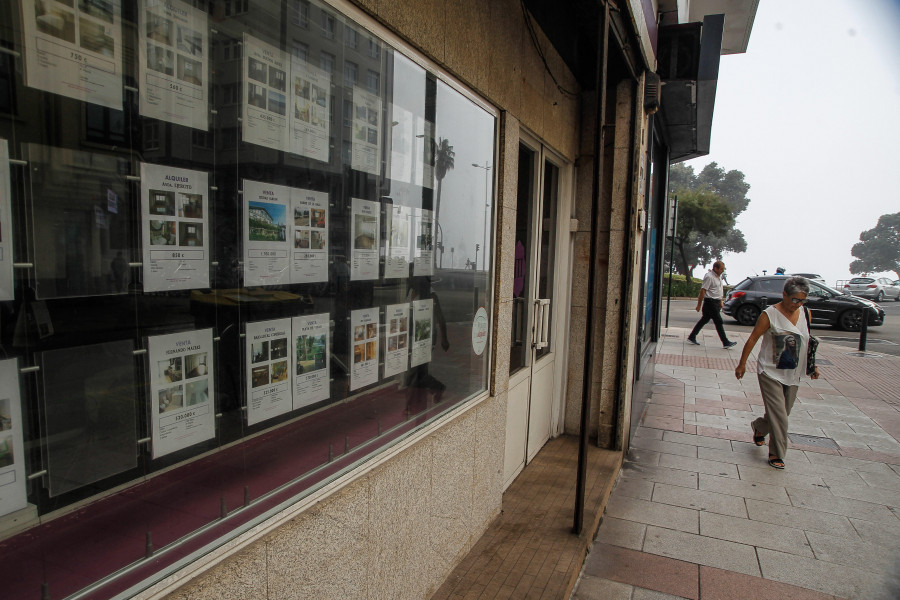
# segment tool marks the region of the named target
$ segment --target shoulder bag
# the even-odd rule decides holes
[[[804,307],[809,337],[807,353],[807,360],[806,373],[808,377],[814,374],[816,369],[815,358],[817,348],[819,343],[819,339],[813,336],[810,329],[810,322],[811,314],[808,308]]]

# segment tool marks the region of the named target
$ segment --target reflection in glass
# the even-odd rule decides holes
[[[124,157],[30,144],[25,145],[32,171],[31,189],[34,256],[37,298],[49,298],[103,295],[125,293],[128,281],[120,281],[129,275],[121,269],[122,260],[115,262],[119,256],[126,262],[130,260],[133,244],[131,227],[132,207],[128,185],[123,176],[131,171],[129,161]],[[156,215],[175,215],[174,194],[159,193],[155,201]],[[119,197],[114,213],[110,209],[109,197]]]
[[[41,356],[44,392],[44,409],[46,417],[46,444],[50,496],[57,496],[133,468],[137,466],[136,410],[133,344],[130,340],[43,352]],[[164,370],[162,376],[180,379],[180,374]],[[169,364],[167,368],[178,369],[177,365]]]

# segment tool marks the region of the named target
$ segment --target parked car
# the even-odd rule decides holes
[[[875,278],[871,277],[858,277],[851,279],[843,288],[855,296],[870,298],[882,303],[886,298],[896,301],[900,301],[900,286],[895,282],[884,277]]]
[[[788,276],[793,276],[802,277],[821,284],[826,285],[826,281],[820,274],[810,273],[792,273]]]
[[[807,306],[810,310],[813,324],[827,324],[851,331],[860,330],[863,311],[868,311],[869,317],[868,324],[879,326],[884,323],[885,314],[882,308],[871,301],[851,295],[845,294],[811,280]],[[753,325],[765,307],[781,302],[785,276],[769,276],[763,277],[753,276],[745,279],[735,286],[726,296],[723,312],[743,325]]]

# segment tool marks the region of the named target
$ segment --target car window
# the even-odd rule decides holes
[[[807,297],[828,298],[833,295],[825,289],[813,283],[810,283],[810,291]]]
[[[784,288],[784,281],[783,277],[778,279],[759,280],[757,283],[760,289],[760,290],[769,293],[781,293]]]
[[[850,280],[851,285],[852,284],[866,284],[873,283],[875,279],[863,277],[858,277],[860,278],[854,278]]]
[[[750,278],[746,278],[735,286],[733,290],[748,290],[753,289],[753,282]]]

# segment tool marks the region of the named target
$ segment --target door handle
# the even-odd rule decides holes
[[[541,349],[549,345],[548,337],[549,333],[550,303],[550,299],[537,299],[535,302],[535,340],[532,346],[536,349]]]

